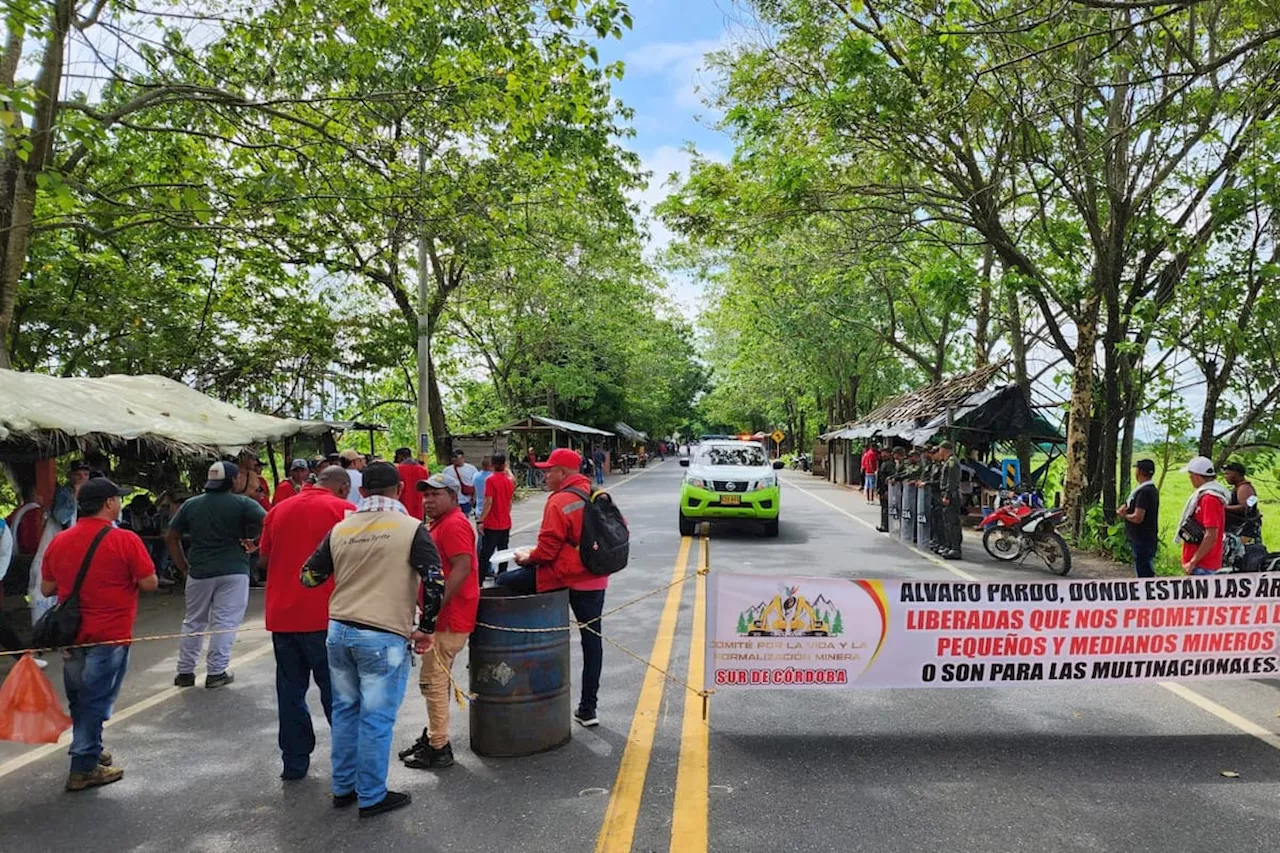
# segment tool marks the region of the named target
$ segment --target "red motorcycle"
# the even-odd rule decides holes
[[[981,522],[984,549],[994,558],[1003,562],[1021,560],[1034,551],[1044,562],[1048,570],[1057,575],[1067,575],[1071,567],[1070,548],[1055,528],[1065,519],[1065,511],[1031,507],[1026,501],[1003,494],[991,512]]]

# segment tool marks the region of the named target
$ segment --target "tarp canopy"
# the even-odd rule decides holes
[[[638,431],[623,422],[619,421],[614,426],[616,432],[624,438],[630,441],[646,441],[648,438],[648,434],[642,431]]]
[[[542,416],[531,415],[499,429],[498,432],[523,431],[529,431],[545,429],[552,429],[582,436],[589,436],[612,437],[614,433],[571,422],[558,420]]]
[[[255,413],[209,397],[177,381],[154,375],[136,376],[114,375],[98,378],[62,378],[49,375],[0,370],[0,449],[37,450],[54,454],[89,445],[105,451],[117,451],[130,442],[140,442],[159,450],[186,456],[234,455],[247,447],[300,435],[321,435],[335,428],[326,422],[280,418]]]
[[[968,444],[1004,442],[1025,434],[1038,444],[1064,445],[1065,439],[1060,430],[1030,405],[1016,384],[1002,384],[988,387],[1003,365],[997,364],[942,382],[920,388],[886,402],[861,420],[825,434],[822,438],[827,440],[858,439],[877,437],[896,438],[913,445],[922,445],[938,434],[949,434]]]

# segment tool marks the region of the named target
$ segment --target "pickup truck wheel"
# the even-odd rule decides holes
[[[681,536],[691,536],[695,535],[697,522],[691,519],[686,518],[683,513],[679,513],[679,531]]]

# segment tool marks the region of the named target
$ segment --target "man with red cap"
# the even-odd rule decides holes
[[[329,602],[334,586],[332,577],[313,589],[304,586],[300,578],[303,565],[335,525],[357,509],[350,499],[350,478],[346,470],[333,465],[320,474],[315,485],[305,484],[295,497],[272,509],[264,520],[259,547],[260,559],[266,567],[265,613],[266,629],[271,632],[276,665],[276,688],[278,708],[278,742],[283,760],[282,780],[305,779],[316,742],[306,694],[313,679],[318,689],[325,718],[331,719],[332,696],[326,641],[329,618]]]
[[[590,481],[580,473],[582,457],[568,448],[553,450],[546,462],[537,463],[536,467],[544,471],[547,485],[552,493],[546,503],[536,546],[531,550],[516,552],[515,561],[521,568],[498,575],[494,582],[522,594],[540,593],[568,588],[570,606],[579,624],[584,659],[581,700],[573,718],[586,728],[598,725],[597,697],[603,657],[601,616],[609,577],[592,574],[582,563],[578,548],[582,536],[584,501],[573,489],[589,494],[593,491]]]

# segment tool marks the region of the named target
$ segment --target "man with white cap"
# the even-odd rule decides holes
[[[1225,509],[1229,496],[1226,488],[1216,481],[1216,472],[1213,462],[1205,456],[1196,456],[1182,469],[1188,474],[1194,490],[1183,509],[1176,536],[1182,547],[1182,569],[1188,575],[1214,574],[1222,568],[1224,534],[1225,530]]]
[[[182,631],[183,635],[197,635],[207,631],[222,631],[210,637],[205,688],[228,686],[235,679],[228,668],[235,631],[241,624],[248,603],[249,585],[249,551],[257,546],[252,541],[259,536],[266,513],[257,502],[232,490],[240,474],[238,466],[230,462],[216,462],[209,469],[204,493],[185,502],[171,520],[166,539],[171,561],[186,578],[186,608]],[[180,644],[175,686],[188,687],[195,684],[194,669],[203,644],[203,636],[187,636]],[[189,536],[190,553],[184,548],[183,535]]]
[[[436,623],[434,653],[423,658],[418,684],[426,703],[429,724],[416,744],[400,753],[407,767],[418,769],[443,769],[453,766],[454,760],[450,740],[450,705],[453,662],[466,644],[476,624],[480,590],[475,578],[477,567],[476,539],[470,522],[459,506],[460,491],[455,482],[438,473],[416,484],[417,490],[423,493],[425,512],[430,520],[429,531],[440,557],[444,578],[444,591]]]

